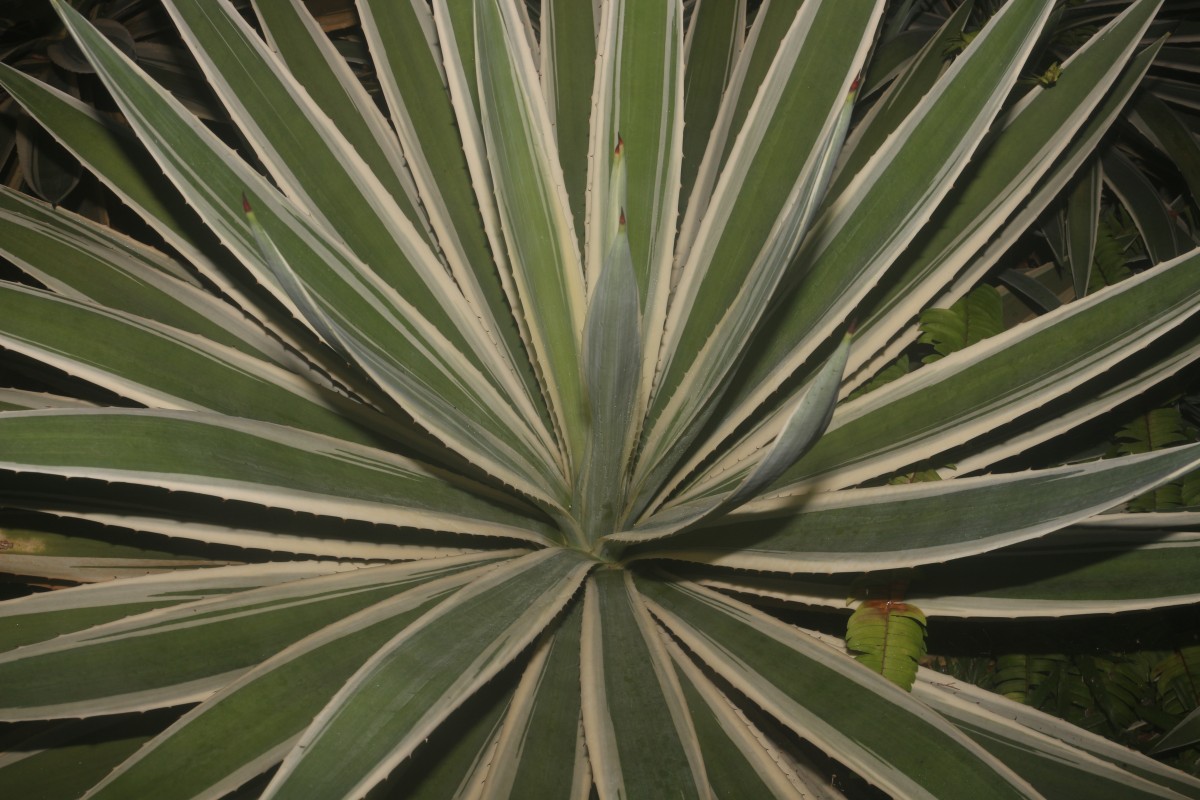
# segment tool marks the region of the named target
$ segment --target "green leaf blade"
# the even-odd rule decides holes
[[[516,30],[518,22],[512,0],[476,0],[476,38],[483,128],[509,256],[520,299],[520,306],[533,337],[533,348],[559,428],[573,460],[578,461],[583,451],[584,412],[583,379],[579,357],[585,307],[582,267],[554,142],[550,137],[546,108],[527,52],[522,53],[523,31]]]
[[[757,521],[753,506],[709,528],[679,534],[637,557],[663,556],[743,568],[803,572],[844,572],[917,566],[983,552],[1041,536],[1089,517],[1194,468],[1200,456],[1200,444],[1157,452],[1158,459],[1137,456],[1036,471],[904,485],[854,489],[778,501],[762,501]],[[771,502],[781,502],[786,511],[770,512]]]
[[[450,713],[509,662],[546,627],[576,591],[591,563],[578,555],[562,550],[544,552],[511,561],[476,581],[418,621],[380,650],[341,688],[288,755],[265,795],[270,798],[337,796],[363,792],[384,778]],[[359,734],[366,729],[374,735],[363,739]]]
[[[584,728],[597,789],[601,797],[660,797],[667,793],[688,797],[711,797],[698,742],[679,685],[652,622],[637,597],[630,577],[619,572],[601,571],[590,579],[585,597],[582,664]]]
[[[836,752],[839,759],[892,795],[958,798],[966,791],[974,797],[1037,797],[1031,788],[899,689],[832,648],[732,600],[689,584],[638,580],[638,588],[649,601],[652,612],[710,667],[774,716],[824,750]]]
[[[280,760],[337,689],[370,656],[449,593],[469,580],[471,572],[456,575],[449,564],[407,570],[413,576],[394,596],[349,616],[285,649],[198,706],[95,788],[91,797],[102,800],[151,794],[164,798],[184,798],[231,789]]]
[[[847,623],[846,646],[859,662],[906,690],[910,690],[916,678],[919,662],[926,654],[925,632],[926,622],[924,614],[914,605],[897,601],[867,600],[860,604]]]
[[[291,429],[197,412],[183,412],[94,409],[79,411],[10,412],[0,416],[0,426],[5,432],[0,451],[0,464],[9,469],[106,480],[185,491],[372,522],[497,535],[544,543],[551,540],[531,530],[541,527],[534,519],[514,512],[511,502],[478,485],[463,484],[422,464],[381,451]],[[469,522],[471,513],[480,513],[489,523]]]

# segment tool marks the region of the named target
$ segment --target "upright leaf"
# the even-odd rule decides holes
[[[587,218],[584,260],[589,296],[594,292],[607,257],[611,229],[615,227],[612,209],[617,202],[608,178],[614,168],[618,143],[624,141],[619,158],[628,163],[624,200],[620,201],[627,221],[632,263],[644,320],[639,409],[643,408],[652,383],[670,290],[670,270],[678,209],[684,120],[683,115],[683,3],[679,0],[651,3],[617,0],[603,4],[599,22],[590,132]]]
[[[831,199],[814,225],[816,235],[809,237],[795,258],[794,289],[780,297],[770,326],[751,353],[752,360],[735,409],[723,430],[739,424],[836,330],[916,236],[932,212],[949,193],[957,176],[963,171],[1003,105],[1004,98],[1034,46],[1051,6],[1032,0],[1005,4],[963,55],[959,57],[839,197]]]
[[[580,474],[580,494],[584,527],[591,541],[612,530],[622,512],[623,488],[627,485],[630,454],[636,434],[636,407],[641,375],[641,315],[636,279],[633,271],[624,217],[611,243],[607,261],[592,296],[585,326],[583,356],[590,413],[590,431],[584,464]]]
[[[655,395],[647,417],[648,434],[638,466],[639,492],[643,495],[660,489],[662,473],[678,459],[705,417],[704,410],[723,389],[725,377],[746,351],[747,345],[814,214],[846,130],[855,96],[854,80],[866,56],[863,32],[872,26],[883,8],[879,4],[857,4],[849,20],[844,5],[805,3],[784,40],[729,160],[696,241],[682,268],[669,313]],[[763,215],[763,207],[779,211]]]
[[[541,75],[548,108],[554,127],[567,194],[569,198],[578,241],[585,239],[589,128],[592,106],[592,88],[595,73],[597,28],[599,21],[596,17],[594,0],[546,0],[542,3],[541,26]]]
[[[524,28],[513,0],[475,0],[475,31],[482,124],[507,250],[520,301],[519,311],[531,329],[533,352],[559,429],[572,462],[578,463],[583,454],[585,401],[579,356],[585,312],[583,273],[555,143],[534,63],[524,44]]]

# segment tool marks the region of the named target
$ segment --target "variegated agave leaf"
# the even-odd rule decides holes
[[[541,0],[358,0],[378,97],[361,85],[300,0],[253,0],[252,19],[227,0],[164,0],[165,7],[232,126],[205,123],[63,0],[50,0],[121,114],[107,115],[11,67],[0,67],[2,88],[140,218],[148,244],[7,189],[0,190],[0,252],[27,277],[0,285],[0,348],[21,379],[0,392],[0,568],[45,589],[0,603],[0,720],[8,724],[0,777],[4,797],[173,798],[480,798],[843,797],[876,788],[893,797],[1054,798],[1086,778],[1089,797],[1200,797],[1200,782],[992,695],[985,699],[918,670],[925,630],[946,616],[1066,616],[1200,603],[1200,547],[1193,520],[1098,515],[1200,466],[1200,444],[1077,463],[1032,458],[1030,451],[1191,365],[1199,354],[1200,250],[1179,246],[1140,274],[1096,291],[1077,269],[1078,298],[989,338],[950,335],[962,298],[1064,189],[1080,222],[1069,244],[1072,263],[1093,253],[1100,175],[1092,154],[1162,46],[1147,40],[1159,1],[1128,2],[1064,62],[1051,87],[1024,83],[1054,10],[1046,0],[1009,0],[962,46],[965,7],[902,59],[891,45],[913,4],[866,0]],[[855,391],[914,341],[914,324],[934,305],[947,355],[871,392]],[[856,611],[844,641],[798,628],[763,610],[781,602]],[[937,468],[943,481],[891,485],[890,476]]]

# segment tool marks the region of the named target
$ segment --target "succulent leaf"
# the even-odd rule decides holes
[[[1192,649],[1137,660],[1028,655],[999,659],[990,694],[920,669],[927,626],[1198,607],[1197,432],[1182,409],[1147,410],[1146,396],[1200,360],[1200,254],[1188,41],[1153,39],[1176,14],[1158,0],[1086,4],[799,0],[358,0],[342,33],[303,0],[115,4],[148,14],[92,21],[67,0],[52,0],[64,43],[5,51],[0,88],[91,174],[53,206],[18,191],[52,192],[43,170],[0,188],[0,559],[7,599],[0,601],[0,795],[105,798],[409,798],[910,797],[1200,797],[1200,780],[1102,738],[1155,724],[1168,758],[1196,742]],[[75,96],[39,79],[39,58],[67,65],[90,92]],[[844,621],[848,596],[859,604],[841,638],[789,625],[797,617]],[[1044,313],[1018,322],[996,279],[1031,297]],[[105,187],[121,204],[86,218],[88,187]],[[905,574],[902,595],[863,593],[895,569]],[[162,47],[195,66],[184,81],[169,79]],[[1015,262],[1028,244],[1044,256],[1041,274]]]

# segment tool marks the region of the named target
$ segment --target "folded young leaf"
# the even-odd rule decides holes
[[[690,504],[681,504],[649,517],[630,530],[611,534],[606,537],[609,541],[631,543],[661,538],[698,524],[716,514],[730,511],[753,497],[764,487],[771,483],[809,450],[825,430],[832,416],[843,371],[849,353],[851,336],[847,335],[839,347],[805,389],[791,411],[786,425],[758,464],[728,491],[710,496]]]
[[[590,431],[580,476],[581,516],[587,540],[594,541],[613,529],[623,511],[624,487],[628,485],[629,462],[638,431],[636,427],[638,394],[641,380],[641,312],[636,278],[632,265],[626,228],[622,223],[611,242],[609,255],[589,305],[583,340],[583,364],[589,407]]]
[[[639,458],[636,481],[640,499],[636,511],[640,513],[711,412],[710,403],[728,387],[727,376],[740,361],[815,214],[849,122],[857,87],[854,81],[866,56],[861,31],[874,23],[883,9],[881,3],[856,6],[853,20],[847,20],[843,5],[805,4],[783,43],[735,146],[689,256],[683,264],[668,313],[655,394],[647,416],[647,436]],[[779,211],[763,215],[763,207]]]
[[[639,418],[644,412],[655,376],[670,292],[684,137],[684,4],[679,0],[651,3],[616,0],[598,7],[594,80],[591,99],[584,262],[588,296],[592,296],[600,281],[618,219],[622,213],[628,222],[631,261],[644,321],[638,360],[641,382],[637,405]],[[620,188],[608,179],[622,161]]]

